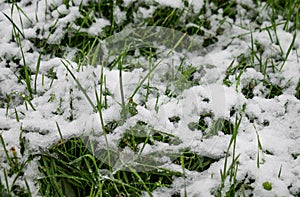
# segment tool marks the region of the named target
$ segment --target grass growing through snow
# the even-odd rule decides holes
[[[180,173],[173,172],[166,169],[159,169],[155,170],[150,173],[145,172],[125,171],[118,171],[111,174],[109,165],[98,160],[89,150],[84,142],[79,138],[71,138],[57,144],[50,149],[48,154],[42,154],[39,163],[40,170],[43,174],[43,177],[38,180],[42,186],[40,192],[45,196],[60,196],[69,195],[90,196],[111,196],[132,195],[137,196],[141,195],[142,191],[146,191],[151,197],[151,192],[158,187],[166,186],[170,186],[173,176],[180,176]]]
[[[15,182],[21,178],[25,167],[33,158],[38,158],[39,170],[42,176],[37,180],[40,187],[39,193],[44,196],[63,196],[67,195],[82,196],[140,196],[145,192],[151,197],[153,191],[159,187],[171,187],[175,177],[182,177],[186,179],[186,170],[201,172],[207,169],[217,159],[202,156],[188,149],[181,151],[179,156],[173,157],[173,164],[181,166],[183,173],[153,166],[153,171],[145,172],[138,172],[129,166],[127,170],[112,171],[111,165],[99,160],[83,141],[83,138],[77,137],[63,139],[58,125],[61,140],[45,151],[21,161],[19,157],[23,156],[25,149],[21,128],[20,139],[21,155],[15,152],[13,147],[7,148],[1,134],[0,139],[8,163],[8,170],[3,168],[4,180],[0,180],[0,191],[5,195],[31,196],[30,189],[25,178],[25,188],[20,188]],[[35,106],[31,101],[39,92],[37,85],[41,59],[43,55],[50,54],[54,57],[63,57],[63,51],[68,47],[78,48],[75,60],[80,66],[76,68],[78,72],[93,48],[99,43],[98,37],[90,35],[80,30],[91,26],[96,17],[106,17],[111,24],[105,28],[104,34],[99,38],[103,39],[121,31],[127,25],[131,23],[135,25],[134,14],[139,7],[148,8],[144,3],[136,2],[130,7],[122,7],[121,2],[105,1],[91,2],[86,6],[80,6],[81,17],[77,18],[75,23],[79,28],[70,27],[65,30],[63,39],[60,45],[48,43],[49,37],[42,39],[36,38],[31,40],[39,52],[38,60],[35,67],[35,73],[31,71],[26,60],[26,53],[23,49],[22,41],[25,37],[22,27],[20,27],[12,20],[12,16],[4,14],[13,26],[13,36],[20,49],[21,59],[19,72],[15,73],[21,84],[25,84],[26,92],[13,92],[6,97],[6,115],[10,109],[14,111],[16,121],[20,121],[19,114],[14,99],[17,95],[22,98],[27,110],[35,110]],[[266,9],[270,8],[271,26],[259,30],[268,31],[271,42],[279,47],[279,59],[269,58],[264,59],[260,43],[253,39],[253,33],[250,29],[251,42],[249,46],[249,51],[242,54],[236,58],[237,64],[230,65],[224,79],[224,84],[228,86],[235,85],[237,91],[241,91],[249,100],[255,96],[254,89],[259,83],[266,88],[261,94],[268,100],[282,94],[285,84],[272,84],[270,73],[277,73],[282,71],[291,52],[292,52],[299,27],[299,1],[281,1],[269,0],[266,5]],[[237,116],[234,126],[229,120],[215,120],[209,131],[205,118],[213,118],[213,114],[202,114],[197,122],[192,122],[188,125],[190,130],[202,132],[206,138],[216,135],[218,130],[222,130],[226,134],[232,136],[224,159],[224,168],[220,171],[221,183],[216,196],[234,196],[244,183],[240,183],[236,178],[238,171],[238,155],[235,155],[236,140],[238,136],[238,129],[242,118]],[[122,119],[104,123],[101,111],[107,106],[105,102],[106,98],[105,76],[101,74],[100,81],[100,89],[95,89],[96,104],[94,103],[70,69],[67,61],[62,62],[93,109],[98,112],[102,129],[105,135],[111,133],[125,122],[128,117],[136,115],[137,104],[132,99],[139,90],[145,87],[149,96],[151,82],[149,77],[159,64],[152,66],[149,61],[149,74],[143,78],[129,98],[124,98],[123,81],[124,66],[122,61],[127,54],[123,52],[118,60],[113,63],[119,71],[119,76],[122,113]],[[218,42],[218,37],[224,30],[221,26],[224,21],[221,21],[214,35],[208,32],[212,29],[208,15],[200,19],[199,16],[207,14],[205,9],[194,15],[188,11],[166,7],[162,7],[154,11],[151,17],[144,19],[143,24],[162,26],[175,29],[191,35],[195,34],[204,36],[203,47],[208,47]],[[138,148],[139,144],[145,145],[157,142],[169,144],[181,142],[176,137],[165,132],[151,127],[142,121],[127,130],[118,145],[122,148],[128,147],[135,152],[142,151]],[[176,71],[181,74],[174,89],[166,89],[165,94],[170,97],[176,97],[177,90],[181,88],[185,89],[198,84],[192,79],[197,68],[191,66],[185,69],[181,68]],[[237,9],[237,3],[233,1],[207,1],[214,3],[216,7],[211,11],[216,13],[219,8],[223,9],[223,16],[236,20]],[[282,15],[284,19],[284,30],[293,32],[293,37],[287,51],[283,51],[277,31],[282,22],[277,20],[277,15]],[[263,80],[253,80],[246,84],[242,84],[241,77],[247,68],[254,68],[263,74]],[[122,23],[118,23],[113,11],[118,7],[126,13],[126,18]],[[26,15],[14,0],[11,7],[12,14],[16,9],[19,14]],[[48,76],[52,79],[49,87],[50,89],[55,78],[55,71],[49,71]],[[143,137],[137,138],[136,132],[145,131],[150,128],[150,134],[145,133]],[[150,61],[155,55],[152,50],[144,50]],[[300,79],[296,88],[296,98],[300,98]],[[170,122],[180,122],[180,117],[169,117]],[[199,26],[185,26],[188,21],[192,21]],[[52,27],[50,32],[54,32],[58,24],[58,19]],[[107,149],[108,160],[114,159],[111,152]],[[8,177],[15,176],[14,181],[9,184]],[[64,1],[67,7],[71,6],[71,1]],[[229,191],[224,191],[225,185],[229,183]],[[263,184],[266,189],[273,188],[268,184]],[[180,196],[179,193],[174,192],[173,196]],[[232,147],[232,156],[228,155]],[[186,189],[183,196],[187,196]],[[261,4],[260,0],[254,3]],[[186,21],[181,21],[183,17]]]
[[[223,170],[220,170],[221,178],[221,182],[222,180],[221,186],[217,194],[217,196],[236,196],[236,192],[238,191],[237,186],[237,180],[236,178],[238,170],[239,164],[239,160],[238,162],[239,155],[236,155],[236,144],[239,127],[242,119],[242,117],[238,117],[238,115],[236,115],[235,119],[235,123],[231,138],[227,149],[225,159],[224,166]],[[230,164],[229,166],[228,164],[228,159],[230,152],[231,147],[232,149],[232,160]],[[227,181],[229,181],[229,190],[224,192],[224,188]]]

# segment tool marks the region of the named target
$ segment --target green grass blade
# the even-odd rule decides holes
[[[24,34],[22,32],[10,17],[2,11],[1,11],[5,16],[11,23],[15,29],[17,29],[20,34],[23,38],[25,38]]]
[[[39,72],[41,61],[41,54],[40,52],[36,65],[36,70],[34,82],[34,92],[36,95],[37,91],[37,80]]]
[[[282,71],[283,68],[287,60],[289,55],[290,55],[291,50],[293,49],[294,45],[297,35],[297,31],[295,31],[293,37],[293,39],[291,43],[285,56],[285,58],[282,65],[281,66],[279,70]]]
[[[61,61],[74,80],[78,86],[80,90],[84,95],[95,112],[97,111],[97,110],[91,99],[88,95],[85,90],[82,86],[78,79],[77,79],[73,73],[64,61],[61,60]],[[68,64],[70,64],[66,59],[65,62],[66,60]]]

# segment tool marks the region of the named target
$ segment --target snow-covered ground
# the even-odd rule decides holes
[[[265,4],[256,5],[250,1],[238,1],[236,19],[221,16],[223,11],[219,8],[218,13],[207,13],[200,17],[210,19],[210,29],[203,28],[203,35],[189,36],[177,31],[178,37],[163,47],[164,39],[171,39],[170,35],[174,30],[167,28],[159,28],[154,30],[149,27],[144,30],[152,30],[155,36],[150,40],[156,49],[157,56],[150,61],[140,54],[138,47],[132,56],[124,60],[123,67],[129,67],[122,72],[122,89],[120,85],[119,69],[103,67],[99,58],[93,66],[82,66],[77,73],[76,49],[62,44],[65,40],[67,30],[80,28],[74,21],[83,15],[78,9],[89,1],[74,0],[67,9],[61,0],[35,1],[24,0],[14,5],[0,0],[0,99],[0,133],[4,140],[7,150],[14,146],[21,161],[29,155],[49,147],[60,139],[57,124],[64,137],[88,135],[98,143],[104,142],[100,120],[76,82],[65,66],[73,73],[96,106],[95,88],[99,91],[100,87],[110,92],[103,98],[107,104],[102,112],[105,124],[122,118],[122,98],[137,111],[127,114],[126,121],[107,136],[111,147],[117,149],[117,142],[127,130],[141,120],[150,127],[178,137],[182,143],[175,145],[159,142],[144,147],[143,155],[187,148],[196,153],[217,159],[207,170],[200,172],[186,170],[187,177],[186,188],[188,196],[212,196],[221,184],[220,170],[224,168],[225,154],[232,135],[222,132],[222,128],[214,126],[217,121],[229,121],[234,125],[236,118],[242,119],[238,131],[235,154],[239,156],[237,179],[252,188],[245,189],[247,195],[262,196],[300,196],[300,101],[296,91],[300,78],[299,35],[283,30],[284,21],[279,15],[275,33]],[[128,31],[141,32],[137,22],[150,18],[158,7],[184,8],[184,4],[181,0],[171,1],[156,0],[156,3],[144,0],[148,6],[136,8],[135,24],[130,24],[116,36],[102,41],[102,45],[115,53],[121,54],[121,49],[112,44],[116,40],[121,43],[133,36],[132,32],[122,37]],[[101,36],[105,28],[111,25],[109,19],[96,17],[91,27],[81,28],[78,32]],[[35,159],[27,165],[24,175],[34,194],[38,188],[34,181],[39,175]],[[174,191],[184,192],[184,179],[175,177],[172,189],[161,188],[154,192],[154,196],[168,196]],[[37,42],[47,39],[48,45],[62,45],[63,53],[62,57],[48,51],[40,56],[42,49]],[[25,76],[23,68],[25,62],[30,71],[31,87],[34,87],[36,78],[36,93],[30,103],[28,85],[19,76]],[[183,18],[196,13],[204,5],[210,10],[215,6],[188,0],[193,9],[184,11]],[[212,114],[204,118],[207,128],[203,133],[200,129],[191,129],[191,123],[197,123],[201,114]],[[189,38],[183,41],[197,46],[189,50],[185,49],[183,43],[178,51],[166,47],[175,46],[182,35]],[[2,143],[0,149],[1,181],[5,179],[2,171],[9,168]],[[126,13],[117,6],[115,10],[116,24],[122,24],[126,19]],[[22,157],[20,142],[20,127],[26,143],[26,151]],[[166,160],[163,166],[170,169],[181,171],[181,166],[177,166]],[[118,150],[120,155],[126,157],[135,153],[127,149]],[[213,37],[218,38],[215,43],[203,48],[203,43]],[[198,26],[192,21],[188,23],[182,19],[181,23],[189,27]],[[16,34],[20,37],[24,58],[17,43]],[[189,79],[185,78],[180,69],[186,73],[193,69]],[[272,183],[272,189],[268,190],[262,185],[267,182]],[[122,3],[124,7],[132,6],[133,0]],[[122,168],[122,164],[116,162],[114,169]],[[91,130],[99,134],[97,138],[92,137]],[[274,92],[270,88],[279,87],[280,91]],[[228,179],[225,183],[224,192],[228,189]],[[8,178],[11,185],[15,175]],[[177,117],[179,121],[169,121],[173,117]],[[293,48],[289,51],[291,42],[295,42]],[[262,65],[268,65],[265,74]],[[101,83],[101,75],[105,77],[105,82]],[[245,95],[248,89],[253,96]],[[21,179],[16,182],[25,185]],[[287,52],[289,54],[283,66]],[[230,72],[233,67],[239,68]],[[11,99],[7,108],[8,98]],[[257,17],[254,21],[250,17]],[[273,96],[268,96],[271,91]]]

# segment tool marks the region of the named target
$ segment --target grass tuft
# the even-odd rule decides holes
[[[161,169],[149,172],[136,172],[132,169],[131,171],[117,171],[112,174],[109,171],[109,166],[96,158],[93,155],[85,145],[85,143],[79,138],[71,138],[66,140],[59,142],[50,148],[48,153],[42,154],[39,163],[39,169],[43,176],[38,181],[40,185],[40,191],[42,195],[48,195],[52,196],[59,195],[69,195],[74,194],[81,196],[97,196],[101,195],[110,196],[120,196],[124,195],[129,196],[140,196],[145,189],[149,192],[150,196],[152,196],[150,192],[159,187],[171,187],[173,176],[180,176],[180,173],[170,171]]]

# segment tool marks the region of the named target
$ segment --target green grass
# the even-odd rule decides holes
[[[238,117],[238,115],[236,115],[235,119],[236,117],[233,133],[232,131],[232,136],[229,143],[226,153],[224,165],[223,170],[222,169],[220,170],[221,178],[222,183],[217,193],[217,196],[235,196],[237,191],[237,179],[236,179],[239,163],[238,159],[239,155],[236,156],[236,143],[238,131],[242,118],[243,117]],[[225,186],[225,182],[229,177],[229,186],[230,186],[228,191],[223,191]],[[232,160],[230,165],[228,167],[229,152],[232,147]]]
[[[0,179],[0,191],[2,195],[14,196],[32,196],[27,180],[23,176],[25,170],[29,163],[36,159],[38,164],[39,176],[35,181],[39,186],[39,193],[43,196],[64,196],[72,194],[79,196],[141,196],[145,191],[150,197],[155,189],[162,187],[171,188],[175,178],[180,177],[184,178],[186,188],[187,171],[204,172],[215,162],[224,161],[224,165],[220,172],[221,181],[219,187],[212,193],[216,196],[233,196],[254,190],[251,184],[256,181],[247,175],[243,180],[236,179],[239,168],[239,155],[236,155],[236,145],[242,118],[245,109],[236,110],[231,116],[236,118],[234,123],[225,119],[216,119],[211,111],[200,115],[198,121],[189,123],[188,128],[194,132],[201,132],[204,140],[218,135],[218,130],[231,137],[225,156],[217,159],[202,155],[188,148],[169,154],[172,164],[181,166],[182,172],[160,167],[160,163],[141,156],[146,145],[153,145],[157,143],[163,143],[167,145],[178,145],[183,142],[176,136],[158,129],[139,119],[136,124],[127,128],[119,140],[118,147],[122,149],[129,148],[139,156],[138,160],[145,164],[138,167],[122,164],[121,168],[113,169],[112,163],[118,160],[118,156],[110,149],[107,137],[125,124],[128,119],[138,114],[137,106],[149,107],[145,105],[150,97],[156,97],[155,111],[157,112],[160,95],[157,88],[152,84],[151,77],[163,59],[156,62],[161,56],[161,52],[153,46],[139,47],[139,54],[148,61],[148,73],[139,82],[130,94],[129,98],[125,97],[123,79],[124,73],[132,71],[136,65],[126,65],[127,57],[134,57],[136,49],[121,48],[118,52],[118,57],[112,62],[106,64],[107,68],[118,70],[121,100],[116,102],[121,106],[120,119],[104,122],[103,111],[108,108],[108,99],[115,99],[106,86],[106,77],[103,73],[103,66],[100,70],[99,86],[94,88],[94,96],[88,95],[80,80],[76,76],[76,72],[82,72],[83,68],[93,65],[99,60],[94,57],[99,51],[94,51],[101,41],[110,38],[130,25],[134,27],[146,26],[161,26],[176,30],[182,33],[177,42],[166,55],[169,55],[177,48],[185,49],[185,35],[196,35],[201,36],[201,46],[205,51],[219,42],[218,36],[222,36],[226,30],[225,24],[236,26],[232,21],[238,20],[238,2],[225,0],[219,1],[211,0],[206,2],[206,6],[197,13],[193,13],[186,0],[184,9],[176,9],[169,7],[158,7],[151,16],[138,21],[134,20],[134,16],[140,7],[147,9],[158,4],[148,5],[144,2],[133,2],[132,6],[126,7],[119,1],[91,1],[86,5],[79,5],[80,16],[75,19],[74,23],[76,27],[69,25],[63,28],[63,37],[58,44],[49,42],[50,36],[57,28],[59,20],[65,17],[62,13],[49,29],[49,36],[43,37],[44,29],[37,29],[37,37],[28,39],[39,55],[34,67],[35,71],[31,70],[25,57],[31,52],[25,51],[22,42],[26,37],[23,24],[21,18],[21,25],[17,25],[10,15],[2,13],[13,26],[13,42],[19,46],[20,57],[13,57],[5,61],[17,63],[18,67],[14,72],[20,86],[25,86],[25,92],[11,92],[5,95],[0,92],[0,107],[6,107],[6,116],[12,111],[18,123],[25,112],[18,111],[18,106],[25,105],[26,111],[37,110],[32,100],[42,94],[37,85],[39,76],[42,75],[44,85],[50,89],[57,78],[57,74],[54,66],[44,73],[40,72],[41,61],[56,57],[62,58],[62,63],[76,85],[76,90],[81,92],[95,113],[98,113],[105,140],[101,152],[92,152],[97,145],[85,143],[86,138],[79,136],[64,139],[58,123],[57,128],[61,139],[48,149],[32,154],[27,154],[26,143],[21,126],[19,141],[20,154],[16,152],[14,147],[7,147],[4,138],[0,134],[0,141],[3,148],[6,161],[3,171],[4,180]],[[299,1],[291,1],[273,0],[261,1],[255,0],[254,4],[259,5],[266,1],[265,9],[270,17],[271,26],[254,29],[247,29],[247,33],[231,38],[244,40],[249,36],[248,50],[240,53],[228,67],[223,80],[224,85],[233,86],[248,99],[261,95],[267,99],[271,99],[282,94],[288,84],[276,84],[271,82],[275,74],[279,75],[287,65],[287,60],[291,53],[295,51],[294,44],[300,28],[299,24]],[[196,77],[204,66],[200,65],[191,65],[185,66],[183,58],[181,64],[168,76],[170,80],[166,86],[164,94],[171,99],[180,97],[183,91],[197,85],[201,85]],[[253,34],[260,31],[268,33],[270,42],[280,48],[277,55],[265,58],[263,44],[254,38]],[[90,35],[82,30],[91,26],[98,17],[107,19],[111,25],[105,27],[100,36]],[[292,33],[293,37],[287,51],[283,51],[281,42],[277,32],[279,28]],[[263,79],[254,79],[245,84],[241,80],[244,73],[250,67],[263,75]],[[78,63],[78,68],[72,68],[70,63],[65,58],[65,52],[68,48],[76,49],[76,56],[72,61]],[[56,98],[55,93],[50,95],[48,102],[59,100],[57,108],[53,113],[59,116],[63,115],[62,98]],[[16,12],[29,18],[16,1],[7,2],[11,7],[11,13]],[[117,7],[126,13],[126,19],[118,24],[113,13]],[[250,13],[257,13],[258,17],[249,15],[253,23],[261,24],[259,13],[246,5],[240,5]],[[262,147],[259,137],[257,132],[258,149],[257,160],[258,169],[261,161]],[[178,124],[181,120],[180,116],[167,117],[171,123]],[[143,102],[133,100],[134,96],[144,91]],[[300,100],[300,78],[295,90],[295,97]],[[272,190],[272,182],[264,182],[263,186],[265,190]],[[259,95],[255,95],[254,90],[259,85],[265,87]],[[67,9],[72,5],[72,1],[64,0]],[[72,113],[66,118],[70,123],[74,120]],[[50,79],[49,85],[44,83],[44,78]],[[179,192],[174,190],[173,196],[180,196]],[[72,88],[69,93],[71,98],[74,97]],[[53,11],[58,8],[49,4]],[[184,187],[184,196],[187,196],[187,191]],[[218,15],[219,9],[223,10],[222,14]],[[282,16],[282,21],[278,20],[278,15]],[[71,109],[73,104],[71,99],[69,105]],[[211,15],[219,16],[214,20]],[[17,182],[24,183],[22,188]],[[195,26],[186,26],[191,22]],[[299,153],[294,153],[296,159]],[[7,179],[14,179],[10,183]],[[209,126],[208,119],[212,121]],[[278,177],[282,174],[280,169]],[[229,17],[230,22],[226,22]],[[148,169],[143,171],[138,169]]]
[[[144,172],[137,172],[133,169],[130,171],[117,171],[111,174],[109,166],[96,158],[93,155],[85,145],[81,138],[72,138],[58,143],[49,149],[49,153],[42,154],[39,163],[39,169],[45,175],[37,181],[41,184],[40,193],[46,196],[65,195],[67,188],[80,196],[112,196],[125,194],[137,196],[141,195],[141,192],[146,190],[151,196],[151,191],[162,186],[168,187],[172,182],[172,176],[180,176],[180,173],[173,172],[166,169],[159,169],[155,170],[150,173]]]

